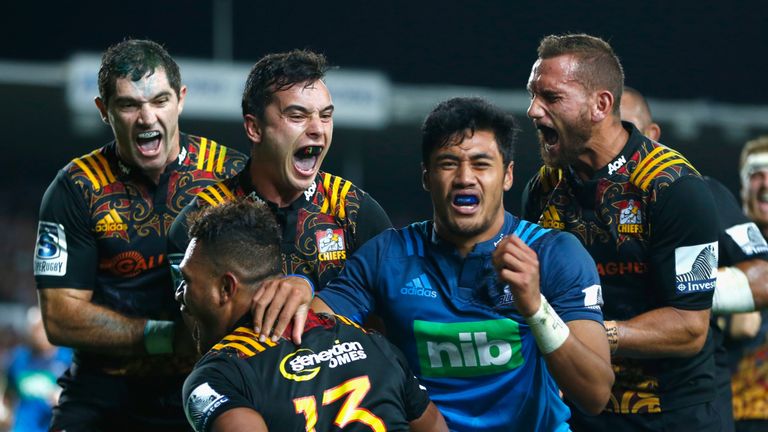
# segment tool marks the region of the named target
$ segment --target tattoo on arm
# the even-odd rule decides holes
[[[618,346],[618,330],[617,326],[616,321],[607,321],[603,324],[605,325],[606,334],[609,344],[611,354],[615,354],[617,350]]]

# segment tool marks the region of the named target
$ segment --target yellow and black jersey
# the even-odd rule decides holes
[[[167,256],[167,237],[171,224],[180,211],[204,188],[234,175],[244,167],[246,159],[243,154],[207,138],[181,134],[179,157],[167,167],[156,185],[140,172],[122,161],[118,155],[115,141],[74,160],[60,170],[42,200],[34,266],[38,289],[65,288],[93,290],[93,302],[127,315],[157,319],[170,319],[178,315],[178,305],[174,302]],[[129,367],[113,356],[103,356],[121,363],[110,369],[123,371],[143,367],[137,364]],[[84,360],[83,353],[78,353],[75,359]]]
[[[231,409],[244,407],[260,412],[270,430],[298,431],[302,430],[389,431],[408,431],[408,422],[420,417],[428,407],[429,399],[425,388],[419,385],[402,354],[384,338],[375,332],[367,332],[344,317],[310,313],[304,332],[302,345],[298,346],[287,340],[260,342],[250,328],[251,318],[247,316],[200,360],[184,384],[183,397],[187,419],[196,431],[209,431],[218,416]]]
[[[613,160],[587,180],[580,178],[570,167],[563,169],[542,168],[527,185],[524,194],[524,218],[547,227],[571,232],[583,243],[595,261],[601,281],[605,320],[626,320],[650,310],[669,306],[686,310],[700,310],[711,308],[718,258],[718,227],[713,198],[701,176],[685,157],[675,150],[648,139],[629,123],[623,123],[630,134],[627,144]],[[714,396],[712,346],[711,336],[701,352],[694,357],[645,360],[613,359],[616,382],[608,410],[624,414],[653,413],[711,400]]]
[[[170,233],[169,258],[174,268],[180,263],[189,240],[187,234],[187,215],[191,212],[206,206],[214,206],[237,197],[248,196],[255,200],[266,202],[275,215],[282,230],[282,270],[284,274],[301,274],[312,280],[316,289],[320,289],[339,274],[349,256],[366,241],[391,226],[391,222],[379,204],[368,194],[348,180],[325,172],[319,172],[314,182],[300,197],[288,206],[281,208],[259,196],[252,185],[248,167],[235,177],[205,188],[182,212],[173,225]]]

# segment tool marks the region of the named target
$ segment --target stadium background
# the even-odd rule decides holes
[[[126,37],[150,38],[164,44],[175,58],[200,62],[200,71],[211,65],[241,72],[240,87],[250,64],[266,53],[304,47],[325,53],[340,73],[362,74],[386,85],[378,94],[384,101],[374,122],[337,119],[333,144],[323,169],[349,178],[375,196],[398,226],[430,216],[429,196],[420,187],[420,121],[437,101],[453,96],[484,95],[516,115],[521,128],[516,152],[515,185],[506,197],[509,211],[518,212],[521,189],[539,165],[538,142],[525,112],[528,100],[525,86],[540,37],[550,33],[585,32],[603,37],[611,43],[624,64],[627,83],[648,96],[655,117],[662,127],[662,142],[682,151],[700,171],[720,180],[738,194],[737,156],[745,140],[768,132],[768,82],[765,78],[768,35],[764,22],[768,5],[759,1],[725,2],[506,1],[276,2],[236,0],[206,0],[183,2],[109,3],[87,0],[76,2],[15,2],[7,4],[0,20],[0,111],[2,118],[0,204],[0,325],[5,346],[14,343],[23,327],[23,309],[37,301],[31,269],[39,199],[57,170],[70,160],[111,140],[111,130],[100,122],[94,107],[84,114],[72,107],[69,74],[77,54],[98,55],[105,47]],[[236,108],[234,112],[206,115],[205,109],[182,114],[181,130],[204,135],[245,152],[248,147]],[[190,95],[200,90],[190,85]]]

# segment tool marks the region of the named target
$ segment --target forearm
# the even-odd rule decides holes
[[[768,261],[761,259],[755,259],[753,260],[745,261],[732,266],[741,270],[746,275],[753,297],[755,310],[762,309],[768,307]]]
[[[599,341],[604,331],[603,326],[598,323],[590,321],[575,321],[567,324],[571,329],[570,335],[560,348],[545,356],[548,369],[562,391],[565,397],[574,403],[583,411],[589,414],[596,414],[602,411],[607,403],[610,396],[610,390],[613,384],[614,376],[610,363],[610,358],[607,340]],[[591,344],[582,343],[582,337],[591,339]]]
[[[611,351],[614,356],[638,358],[686,357],[692,356],[701,350],[706,340],[709,322],[709,309],[696,311],[690,311],[678,309],[671,307],[663,307],[642,314],[625,321],[606,321],[606,328],[611,344]]]
[[[102,306],[86,301],[79,295],[71,296],[68,289],[50,289],[39,291],[40,304],[48,337],[53,344],[71,347],[84,350],[97,350],[101,353],[107,353],[119,355],[142,354],[146,353],[144,346],[144,329],[147,319],[128,317]],[[54,295],[49,290],[62,290]]]

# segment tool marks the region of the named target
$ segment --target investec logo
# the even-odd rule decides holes
[[[517,323],[508,319],[454,323],[440,323],[414,320],[414,331],[421,370],[424,376],[437,377],[468,377],[489,375],[520,367],[525,362],[522,355],[519,328]]]

